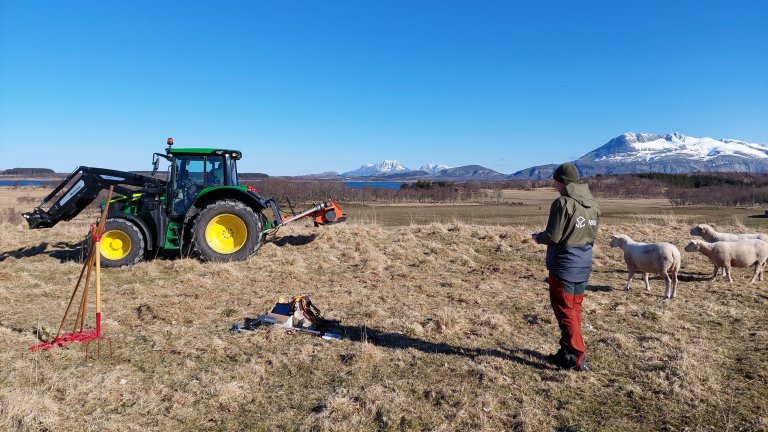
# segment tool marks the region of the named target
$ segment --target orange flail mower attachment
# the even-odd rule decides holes
[[[330,199],[326,202],[331,204],[323,210],[316,212],[313,215],[315,223],[321,225],[334,223],[341,222],[346,219],[341,208],[338,205],[333,199]]]
[[[283,224],[301,219],[310,217],[313,219],[315,226],[331,224],[345,221],[346,217],[341,209],[333,199],[328,199],[322,203],[318,204],[307,210],[297,215],[291,215],[289,216],[281,215],[282,223]]]

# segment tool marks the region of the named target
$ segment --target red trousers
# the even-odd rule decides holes
[[[563,280],[550,272],[548,279],[550,298],[551,304],[559,325],[561,332],[560,344],[562,349],[575,356],[579,365],[585,354],[585,346],[583,340],[581,329],[582,319],[582,303],[586,286],[586,282],[574,283]]]

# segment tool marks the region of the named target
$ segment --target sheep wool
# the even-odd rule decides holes
[[[719,241],[711,243],[696,239],[689,242],[684,249],[688,252],[693,252],[698,251],[707,257],[714,266],[713,273],[711,279],[716,279],[719,269],[724,268],[729,282],[733,282],[731,275],[731,267],[737,267],[744,268],[754,266],[755,268],[753,276],[750,283],[754,283],[758,278],[763,281],[763,269],[765,264],[768,259],[768,243],[755,239],[748,239],[736,241]]]
[[[756,233],[728,233],[715,231],[709,224],[699,224],[691,228],[690,234],[694,236],[699,236],[711,243],[719,241],[736,241],[748,239],[757,239],[768,242],[768,234]]]
[[[681,267],[681,253],[674,245],[665,242],[651,243],[634,242],[629,236],[622,234],[611,235],[610,246],[622,248],[624,254],[624,258],[628,271],[628,276],[625,290],[629,290],[634,273],[639,272],[643,273],[643,278],[647,292],[650,292],[649,273],[659,274],[665,281],[665,299],[675,298],[678,281],[677,275]]]

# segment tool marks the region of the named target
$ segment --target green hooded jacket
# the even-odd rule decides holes
[[[566,193],[555,200],[552,204],[546,229],[538,235],[537,242],[547,245],[547,251],[546,262],[548,270],[563,279],[572,282],[578,282],[587,281],[592,268],[592,246],[597,235],[600,213],[598,205],[586,184],[571,183],[566,185]]]
[[[597,203],[586,184],[571,183],[566,185],[566,195],[562,195],[552,203],[546,229],[539,238],[539,242],[547,245],[556,244],[574,246],[578,245],[593,244],[598,230],[599,218],[601,213]]]

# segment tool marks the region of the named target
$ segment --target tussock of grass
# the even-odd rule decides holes
[[[768,296],[765,283],[749,285],[750,271],[736,268],[734,284],[705,280],[712,268],[702,255],[685,253],[677,300],[662,301],[663,281],[652,277],[652,292],[646,294],[638,277],[629,293],[622,290],[626,275],[620,250],[607,247],[609,234],[623,231],[639,241],[669,241],[681,248],[688,240],[689,219],[689,215],[606,220],[594,250],[595,267],[584,305],[584,334],[594,372],[586,374],[556,370],[543,357],[557,349],[558,329],[547,300],[543,248],[528,239],[546,220],[510,219],[508,224],[483,226],[460,220],[393,226],[356,222],[327,227],[287,226],[253,258],[239,263],[202,263],[193,259],[154,259],[129,268],[103,270],[104,332],[114,340],[115,357],[84,361],[83,346],[38,353],[28,353],[38,327],[54,333],[81,266],[72,254],[91,220],[83,216],[48,230],[31,231],[22,226],[0,225],[0,430],[21,430],[118,428],[124,430],[266,430],[283,429],[318,430],[758,430],[768,428]],[[334,330],[346,339],[335,343],[270,327],[234,336],[227,333],[231,323],[266,311],[278,297],[307,292],[327,316],[343,320]]]
[[[19,225],[23,223],[24,219],[16,208],[12,207],[9,207],[0,209],[0,221],[12,225]]]

